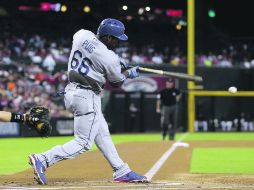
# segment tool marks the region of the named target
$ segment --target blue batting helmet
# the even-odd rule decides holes
[[[125,34],[124,33],[125,29],[124,24],[120,21],[115,19],[107,18],[102,21],[98,28],[97,33],[98,36],[101,37],[108,35],[113,36],[122,41],[124,41],[128,40],[128,36]]]

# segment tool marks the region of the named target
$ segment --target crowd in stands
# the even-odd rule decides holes
[[[0,38],[0,64],[4,64],[21,63],[32,63],[40,66],[44,68],[51,73],[53,72],[57,63],[66,63],[68,61],[68,57],[70,52],[71,41],[66,41],[62,38],[57,41],[53,41],[42,36],[38,35],[34,35],[28,36],[25,33],[21,36],[16,36],[7,34],[6,36]]]
[[[72,117],[72,114],[65,109],[63,103],[62,97],[56,96],[56,92],[63,90],[66,85],[67,81],[67,77],[65,72],[58,72],[53,75],[43,71],[39,66],[32,64],[26,65],[17,65],[10,68],[6,71],[7,70],[0,69],[0,110],[9,111],[20,113],[26,112],[32,107],[38,105],[42,105],[48,108],[51,112],[51,117]]]
[[[56,64],[66,64],[70,51],[72,40],[70,36],[68,39],[62,38],[56,39],[50,39],[40,35],[30,35],[24,34],[20,36],[6,34],[0,37],[0,64],[7,64],[24,62],[25,63],[33,63],[41,66],[51,73],[54,71]],[[129,43],[126,43],[117,48],[116,52],[128,62],[135,64],[169,64],[175,66],[186,65],[187,61],[186,52],[179,47],[173,47],[155,44],[145,45],[142,46]],[[240,44],[229,45],[228,47],[224,47],[213,52],[206,53],[197,53],[195,59],[196,64],[200,66],[211,67],[228,67],[239,66],[247,68],[254,67],[254,43],[244,43],[239,45]]]
[[[244,44],[236,44],[216,51],[216,53],[212,51],[206,54],[204,53],[197,53],[195,56],[195,61],[196,65],[206,67],[235,67],[250,68],[254,68],[254,43]],[[161,47],[155,47],[155,45],[150,45],[143,47],[138,48],[135,46],[130,46],[130,45],[123,48],[118,48],[122,51],[119,51],[121,56],[131,63],[138,64],[169,64],[173,66],[179,66],[187,64],[187,59],[186,54],[181,48],[177,47],[171,48],[167,46]]]
[[[67,82],[67,77],[65,72],[56,72],[55,68],[57,64],[67,64],[70,52],[72,38],[67,39],[61,38],[55,40],[47,38],[41,35],[30,35],[24,34],[19,36],[7,33],[3,33],[0,38],[0,110],[19,112],[25,112],[33,105],[43,105],[49,108],[53,117],[69,117],[73,116],[69,112],[65,110],[62,99],[54,97],[57,91],[63,90]],[[177,47],[161,46],[154,44],[143,46],[124,43],[115,51],[128,62],[132,64],[168,64],[176,66],[186,65],[187,60],[186,55],[181,48]],[[236,65],[248,68],[254,67],[253,44],[246,44],[239,46],[231,46],[222,50],[216,54],[212,53],[206,54],[196,54],[196,64],[201,66],[210,67],[232,67]],[[7,70],[2,68],[3,65],[10,68]]]

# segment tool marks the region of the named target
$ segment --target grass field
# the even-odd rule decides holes
[[[207,133],[193,133],[189,135],[185,138],[185,141],[250,141],[250,140],[254,141],[254,133],[240,132],[220,132],[209,132]]]
[[[190,172],[193,173],[219,173],[246,174],[254,174],[254,148],[195,148],[193,151],[192,155],[192,159]]]
[[[40,137],[34,138],[4,138],[0,139],[0,155],[5,155],[0,157],[0,161],[1,165],[0,170],[0,174],[12,174],[29,168],[27,161],[27,156],[33,153],[39,153],[47,150],[58,144],[63,144],[74,138],[71,135],[66,137],[61,137],[39,138]],[[113,135],[112,138],[115,144],[126,142],[134,142],[155,141],[160,141],[160,134],[136,134],[134,135]],[[96,150],[95,144],[91,150]],[[176,138],[178,138],[178,134]]]
[[[254,149],[246,148],[247,149],[241,148],[237,149],[227,148],[198,148],[194,149],[192,162],[190,171],[195,173],[253,173],[254,169],[253,165],[254,159]],[[60,144],[62,144],[72,139],[74,137],[68,136],[69,137],[64,137],[36,138],[4,138],[0,139],[0,175],[7,174],[12,174],[26,169],[29,167],[27,163],[27,156],[32,153],[37,153],[45,151],[54,146]],[[254,141],[254,133],[191,133],[183,141]],[[123,135],[113,135],[112,137],[115,144],[127,142],[135,142],[158,141],[162,140],[160,134],[125,134]],[[228,169],[226,162],[232,163],[233,168]],[[176,137],[176,140],[183,134],[179,133]],[[96,150],[96,146],[93,146],[92,150]],[[246,169],[240,170],[240,168],[250,168]],[[219,171],[213,168],[219,168]],[[210,159],[215,158],[217,159]]]

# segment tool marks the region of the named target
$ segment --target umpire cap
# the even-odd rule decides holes
[[[128,40],[128,37],[125,33],[124,35],[125,28],[124,24],[120,21],[116,19],[108,18],[106,19],[104,19],[100,24],[97,31],[97,35],[100,37],[106,36],[108,35],[113,36],[122,41],[124,41]]]

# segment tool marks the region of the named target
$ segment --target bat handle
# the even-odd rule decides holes
[[[149,72],[161,75],[164,75],[164,71],[162,70],[151,69],[149,68],[139,67],[139,70],[142,71]]]

